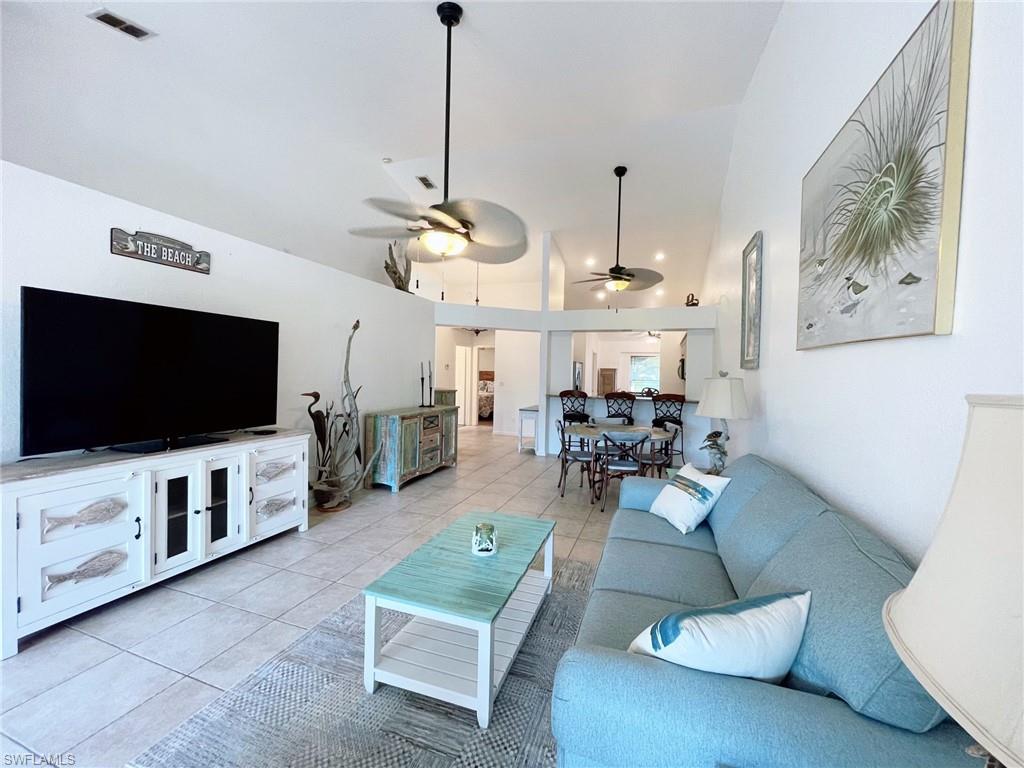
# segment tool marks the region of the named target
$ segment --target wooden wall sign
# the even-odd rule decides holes
[[[209,275],[211,268],[211,256],[209,252],[195,250],[189,245],[181,241],[160,235],[140,231],[132,234],[118,228],[110,228],[110,249],[112,254],[120,255]]]

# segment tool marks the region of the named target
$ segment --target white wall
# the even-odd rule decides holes
[[[435,387],[451,389],[456,388],[455,369],[455,346],[473,346],[474,333],[458,328],[437,326],[436,330],[434,359],[435,379]]]
[[[495,351],[493,347],[481,347],[479,353],[479,371],[494,371],[495,359]]]
[[[2,272],[2,461],[18,458],[20,425],[20,286],[25,285],[272,320],[280,323],[278,424],[308,427],[307,402],[299,393],[317,388],[327,398],[338,399],[346,336],[355,319],[362,321],[353,346],[351,376],[354,386],[365,385],[359,400],[363,411],[419,403],[418,361],[431,359],[434,341],[432,303],[386,286],[6,162],[0,166],[3,191]],[[212,254],[212,273],[206,276],[109,254],[110,227],[156,232],[180,239]]]
[[[679,358],[686,353],[680,345],[685,337],[685,332],[664,331],[661,336],[660,351],[661,356],[660,385],[659,389],[662,394],[685,394],[685,382],[678,377]]]
[[[732,423],[734,456],[753,450],[793,470],[835,504],[862,519],[914,559],[921,557],[940,517],[956,470],[965,424],[965,394],[1022,392],[1022,76],[1022,6],[1016,2],[975,4],[966,154],[954,328],[953,335],[860,343],[802,352],[795,351],[801,179],[928,11],[931,2],[918,3],[785,3],[742,105],[721,207],[720,231],[711,255],[701,298],[720,307],[715,365],[745,377],[753,420]],[[739,371],[739,286],[741,249],[758,228],[765,232],[761,366],[759,371]]]
[[[495,383],[493,432],[501,434],[517,434],[518,424],[518,408],[537,404],[539,400],[538,385],[540,373],[539,363],[540,345],[540,334],[534,332],[500,331],[495,332]]]

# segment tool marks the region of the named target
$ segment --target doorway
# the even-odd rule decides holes
[[[461,427],[472,423],[471,418],[470,407],[473,389],[472,387],[473,373],[472,347],[456,345],[455,350],[455,381],[456,397],[455,402],[459,409],[458,422]]]
[[[477,356],[477,379],[476,388],[478,424],[493,426],[494,419],[495,379],[495,347],[476,347]]]
[[[617,370],[614,368],[600,368],[598,371],[597,394],[600,397],[612,392],[616,391],[616,382]]]

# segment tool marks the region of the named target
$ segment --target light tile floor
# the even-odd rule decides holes
[[[283,534],[27,639],[18,655],[0,664],[0,752],[5,756],[32,753],[59,765],[69,765],[67,755],[74,755],[76,768],[120,767],[352,598],[366,585],[459,516],[471,510],[490,509],[509,514],[554,519],[556,563],[569,559],[596,563],[600,557],[619,486],[613,485],[606,512],[589,504],[589,494],[574,470],[563,499],[556,488],[558,465],[555,458],[516,453],[515,438],[493,435],[489,428],[463,428],[459,436],[459,465],[417,480],[394,495],[384,488],[359,493],[351,508],[334,514],[312,513],[308,532]]]

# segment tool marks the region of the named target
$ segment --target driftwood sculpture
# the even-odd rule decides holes
[[[304,393],[314,399],[307,409],[313,422],[318,444],[316,473],[316,479],[313,483],[314,497],[319,507],[326,509],[336,509],[348,506],[353,491],[362,485],[365,476],[378,458],[381,446],[377,447],[372,457],[364,463],[361,448],[361,435],[360,418],[357,400],[361,387],[353,390],[350,380],[349,369],[353,337],[360,326],[358,319],[352,327],[346,346],[342,385],[342,397],[340,409],[335,414],[333,401],[325,410],[312,410],[319,400],[319,392]]]
[[[401,246],[398,241],[388,244],[388,257],[384,264],[385,271],[396,288],[405,292],[410,292],[409,288],[411,279],[412,262],[406,253],[407,245]]]

